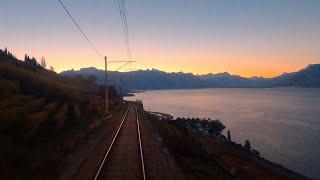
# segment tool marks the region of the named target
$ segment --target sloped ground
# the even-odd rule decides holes
[[[169,151],[173,154],[176,161],[188,179],[253,179],[308,179],[301,175],[276,164],[270,162],[257,157],[243,150],[236,148],[229,144],[218,139],[214,139],[207,136],[201,135],[194,132],[191,132],[184,128],[168,122],[164,120],[161,120],[156,116],[149,114],[147,116],[149,120],[162,137],[165,144],[169,149]]]
[[[99,102],[89,98],[87,94],[76,88],[74,80],[60,76],[54,72],[47,70],[36,64],[29,64],[25,61],[21,61],[17,59],[10,53],[0,50],[0,150],[0,179],[24,178],[25,179],[42,179],[45,177],[51,179],[55,179],[60,169],[60,165],[65,156],[74,149],[81,135],[99,116]]]
[[[140,121],[140,125],[142,137],[142,144],[144,152],[144,158],[145,162],[146,172],[147,179],[163,180],[180,179],[185,179],[185,176],[181,169],[178,165],[174,157],[167,147],[163,138],[162,138],[157,130],[148,118],[146,112],[140,108],[138,108],[139,115]]]
[[[201,148],[201,144],[200,144],[187,134],[186,131],[174,125],[158,119],[156,116],[148,114],[147,117],[156,131],[158,132],[163,140],[164,144],[168,149],[168,150],[173,156],[178,165],[181,169],[186,179],[232,179],[232,176],[221,167],[214,159],[209,156],[205,150]]]

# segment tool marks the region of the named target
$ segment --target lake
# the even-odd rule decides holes
[[[125,98],[128,100],[142,100],[146,110],[167,113],[177,117],[194,117],[218,119],[226,126],[225,132],[230,129],[233,141],[243,144],[246,139],[250,139],[252,147],[260,152],[262,157],[272,161],[278,163],[295,171],[314,178],[320,178],[320,89],[294,88],[285,88],[247,89],[243,88],[239,89],[221,89],[164,90],[147,91],[135,94],[135,96]]]

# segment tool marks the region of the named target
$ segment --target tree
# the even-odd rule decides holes
[[[24,59],[25,61],[29,60],[29,57],[26,53]]]
[[[245,140],[245,145],[244,146],[245,150],[250,151],[251,149],[251,144],[249,140]]]
[[[33,57],[31,58],[27,55],[25,55],[25,62],[29,65],[35,67],[39,66],[38,65],[38,64],[37,60]]]
[[[44,57],[42,56],[41,61],[41,65],[45,70],[46,68],[46,61]]]
[[[228,141],[231,141],[231,135],[230,130],[228,130],[227,135]]]
[[[215,121],[210,121],[208,124],[208,132],[211,134],[220,134],[221,132],[225,127],[219,120],[213,120]]]
[[[53,66],[50,66],[50,70],[52,71],[56,71],[55,70]]]

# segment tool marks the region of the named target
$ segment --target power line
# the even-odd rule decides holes
[[[100,54],[100,51],[96,48],[92,42],[85,33],[82,29],[79,24],[71,14],[64,4],[63,4],[61,0],[58,0],[58,1],[67,14],[70,18],[74,24],[80,32],[84,38],[90,45],[95,52],[100,56],[103,56],[101,52]]]
[[[129,64],[132,62],[130,61],[128,61],[128,62],[116,69],[115,71],[117,71]]]
[[[124,39],[127,55],[129,60],[131,60],[131,50],[129,38],[129,32],[127,20],[127,12],[125,0],[117,0],[118,5],[119,9],[119,11],[121,19],[121,23],[124,35]]]
[[[127,21],[127,12],[125,0],[119,0],[121,1],[121,5],[123,17],[124,30],[126,43],[127,49],[127,51],[129,59],[131,59],[131,52],[129,38],[129,33]]]
[[[125,29],[126,31],[125,30],[126,35],[127,43],[129,58],[130,61],[131,57],[131,49],[129,37],[129,30],[127,20],[127,11],[126,4],[125,0],[122,0],[122,4],[124,13],[123,12],[124,18]]]
[[[109,65],[111,63],[120,63],[133,62],[137,62],[135,61],[125,61],[119,60],[121,61],[117,61],[111,60],[113,61],[108,61]]]

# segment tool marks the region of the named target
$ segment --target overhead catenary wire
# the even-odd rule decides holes
[[[129,60],[131,60],[131,46],[129,38],[129,29],[127,19],[127,14],[126,1],[124,0],[122,0],[123,4],[122,2],[123,9],[124,21],[125,27],[126,39],[127,43]]]
[[[114,71],[117,71],[124,67],[128,65],[130,65],[129,71],[132,71],[132,63],[130,62],[132,57],[131,53],[131,49],[129,37],[129,30],[127,20],[127,14],[126,1],[124,0],[115,0],[117,1],[120,15],[122,28],[124,36],[124,40],[127,56],[127,57],[129,61],[127,63],[120,67],[116,70]],[[130,72],[130,78],[132,81],[132,77]]]
[[[126,50],[127,55],[129,60],[131,60],[131,49],[129,37],[129,32],[127,20],[127,13],[126,4],[125,0],[117,0],[118,5],[119,9],[119,13],[120,15],[122,28],[124,36],[124,39]]]
[[[121,19],[121,23],[124,36],[124,40],[128,61],[121,61],[126,63],[124,64],[115,70],[116,71],[118,71],[124,67],[128,65],[130,65],[130,69],[132,69],[131,65],[133,64],[131,63],[136,61],[131,61],[131,49],[129,37],[129,32],[127,20],[127,13],[126,4],[125,0],[117,0],[118,4],[119,11]],[[59,3],[69,17],[72,21],[74,25],[79,31],[84,39],[85,40],[88,42],[91,47],[96,53],[98,56],[105,57],[96,47],[93,42],[89,39],[87,35],[80,25],[80,23],[72,15],[69,10],[62,1],[63,0],[58,0]]]
[[[128,62],[116,69],[115,71],[117,71],[129,64],[132,62],[130,61],[128,61]]]
[[[129,61],[131,58],[131,50],[129,38],[129,31],[127,21],[127,11],[126,4],[125,0],[121,0],[122,4],[121,3],[122,7],[123,21],[125,29],[124,30],[126,40],[127,50]]]
[[[74,17],[73,17],[69,11],[66,7],[61,0],[58,0],[59,3],[64,10],[70,18],[76,27],[82,35],[84,39],[88,42],[91,47],[98,55],[103,57],[102,53],[100,53],[100,52],[88,37]]]

